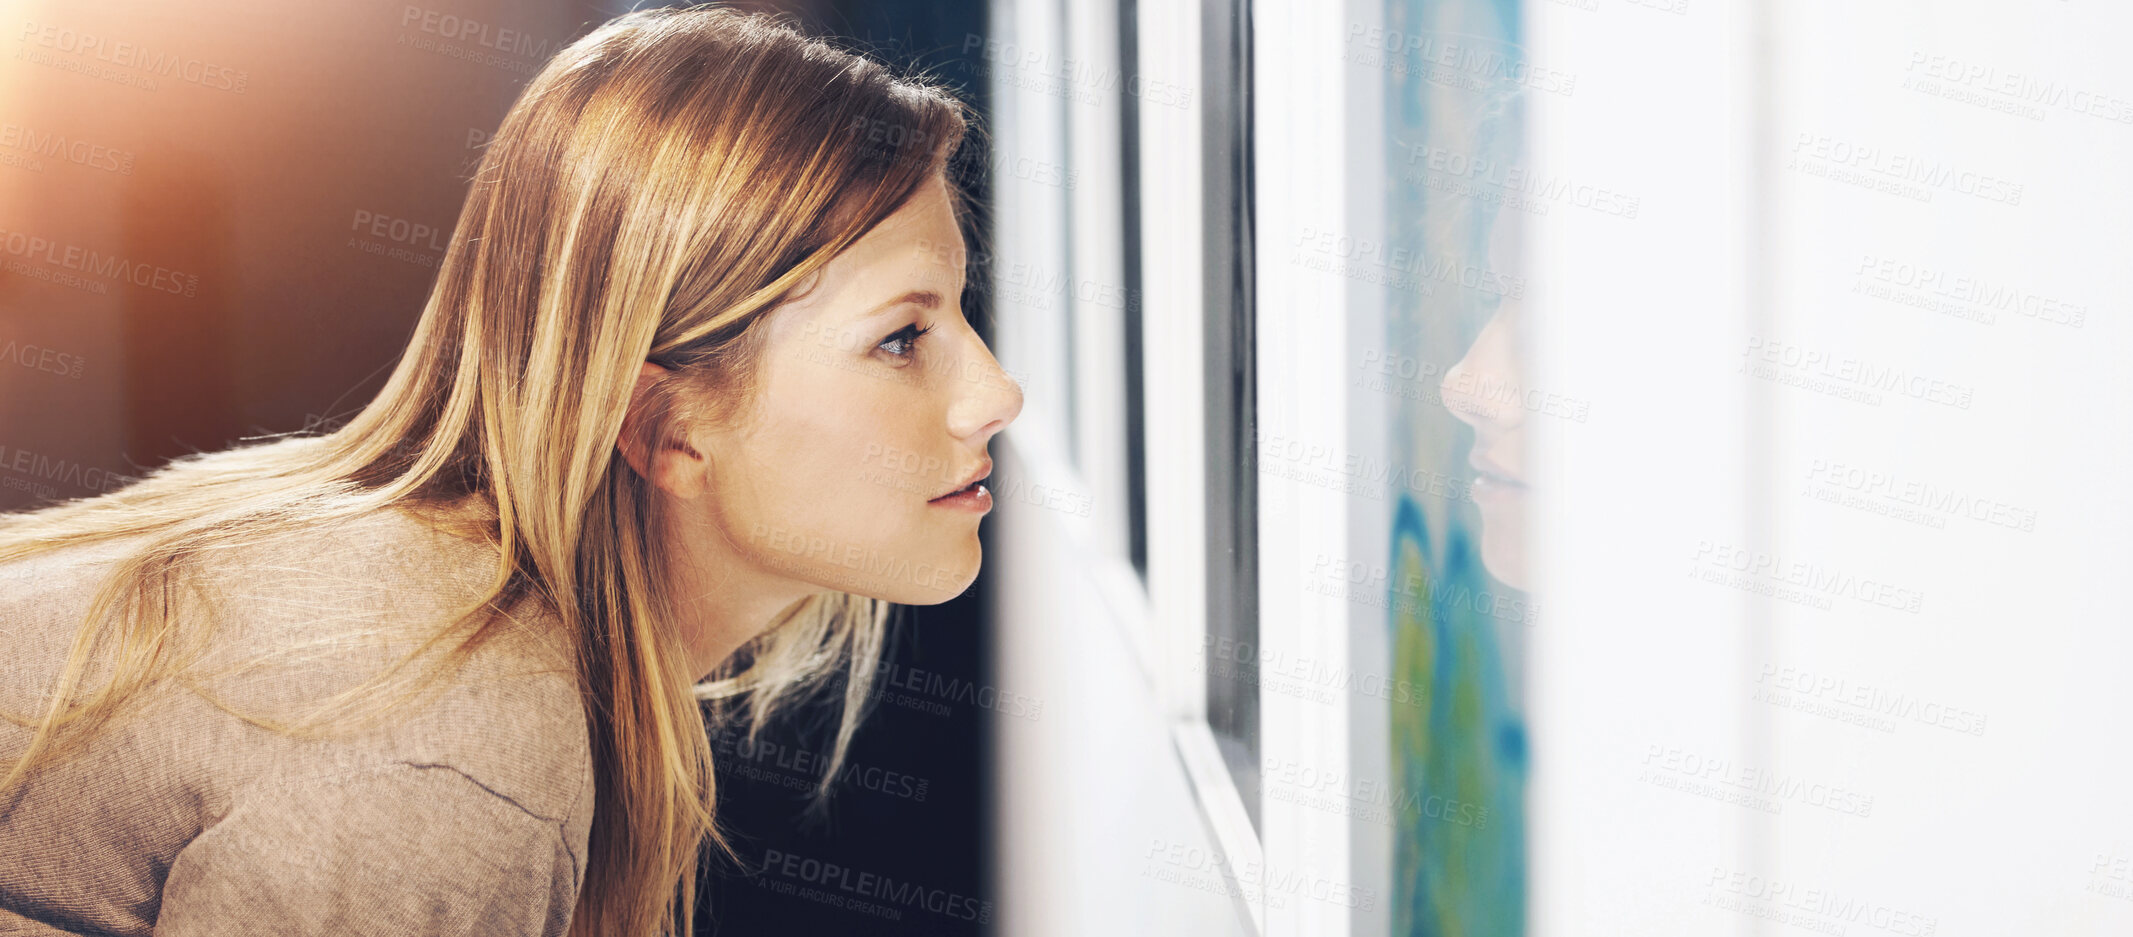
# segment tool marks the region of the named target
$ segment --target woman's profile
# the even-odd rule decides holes
[[[179,459],[122,490],[0,518],[0,893],[0,932],[43,934],[686,934],[701,848],[719,837],[706,715],[761,721],[807,689],[841,685],[844,706],[825,786],[864,710],[890,603],[935,604],[963,592],[977,575],[990,439],[1018,415],[1023,397],[963,315],[961,201],[945,167],[968,123],[954,96],[772,21],[729,11],[657,9],[615,18],[559,53],[529,84],[488,145],[412,340],[376,399],[330,435],[280,437]]]

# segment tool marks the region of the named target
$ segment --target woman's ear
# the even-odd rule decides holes
[[[687,500],[701,495],[707,486],[708,460],[684,440],[664,433],[656,446],[648,446],[647,425],[653,421],[650,409],[661,402],[654,392],[657,384],[672,377],[671,370],[647,360],[640,367],[617,443],[618,449],[632,469],[659,489]],[[657,427],[661,430],[671,429],[671,425]]]

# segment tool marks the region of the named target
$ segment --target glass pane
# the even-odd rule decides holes
[[[1256,402],[1254,363],[1250,40],[1248,15],[1243,0],[1208,0],[1203,9],[1204,166],[1206,415],[1207,442],[1208,632],[1206,649],[1208,722],[1225,754],[1255,827],[1259,821],[1259,711],[1257,589],[1257,469],[1254,449]]]
[[[1522,165],[1522,88],[1536,74],[1521,46],[1521,25],[1516,0],[1386,0],[1383,32],[1350,37],[1355,60],[1379,65],[1385,93],[1388,257],[1405,259],[1384,293],[1388,314],[1380,377],[1398,385],[1391,411],[1392,461],[1472,483],[1425,491],[1402,486],[1391,510],[1390,615],[1395,679],[1426,688],[1419,705],[1391,703],[1391,760],[1396,804],[1393,879],[1394,933],[1512,936],[1525,930],[1524,790],[1528,771],[1519,684],[1525,626],[1526,462],[1527,390],[1518,320],[1525,286],[1518,254],[1522,214],[1535,209]]]
[[[1138,82],[1120,82],[1124,276],[1124,376],[1126,407],[1127,500],[1130,560],[1145,582],[1147,570],[1147,546],[1143,375],[1142,366],[1142,281],[1140,189],[1139,98],[1134,92]],[[1138,0],[1120,0],[1120,62],[1127,75],[1138,75]]]

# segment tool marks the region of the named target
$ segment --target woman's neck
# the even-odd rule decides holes
[[[685,656],[685,668],[692,680],[702,681],[740,648],[762,633],[797,601],[824,592],[823,588],[766,571],[735,548],[709,520],[689,520],[695,512],[669,511],[674,520],[663,543],[654,546],[668,558],[669,578],[666,584],[677,618],[675,625]],[[465,538],[496,542],[498,515],[487,493],[474,493],[435,508],[408,504],[410,512],[433,528]]]
[[[689,673],[699,681],[714,671],[741,647],[764,632],[794,603],[826,591],[822,587],[780,575],[752,561],[725,537],[714,523],[685,512],[672,512],[676,519],[668,533],[666,548],[670,570],[668,586],[678,619],[677,627],[689,657]]]

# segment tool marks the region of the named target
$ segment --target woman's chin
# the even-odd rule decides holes
[[[909,601],[901,604],[926,605],[935,605],[944,603],[968,593],[975,581],[979,571],[979,562],[972,561],[951,567],[954,571],[945,576],[946,587],[926,590],[922,601]]]
[[[1524,590],[1528,588],[1528,574],[1523,513],[1514,519],[1488,520],[1484,522],[1481,539],[1481,552],[1483,564],[1489,575],[1505,585],[1515,589]]]
[[[865,581],[845,587],[845,591],[903,605],[925,606],[942,604],[967,593],[977,577],[981,564],[974,552],[969,558],[959,557],[943,560],[910,560],[892,575],[876,575]]]

